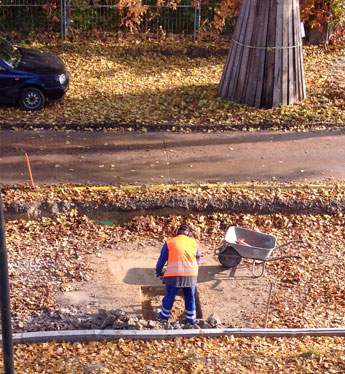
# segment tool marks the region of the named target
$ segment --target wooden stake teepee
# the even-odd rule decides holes
[[[236,25],[227,60],[223,72],[218,91],[220,96],[231,101],[262,108],[270,108],[282,105],[289,105],[306,97],[304,74],[299,0],[243,0],[239,16]]]

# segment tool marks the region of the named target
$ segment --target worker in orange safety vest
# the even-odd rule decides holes
[[[197,247],[197,243],[193,237],[191,229],[187,225],[183,224],[176,230],[174,237],[167,239],[161,250],[160,256],[157,262],[155,273],[156,276],[163,276],[163,281],[166,286],[165,296],[162,301],[162,309],[157,310],[157,317],[162,320],[168,320],[175,300],[176,295],[181,288],[183,289],[185,304],[185,312],[187,323],[194,324],[196,320],[196,314],[195,295],[198,271],[198,267],[200,260],[200,254]],[[167,264],[165,271],[163,275],[163,266]]]

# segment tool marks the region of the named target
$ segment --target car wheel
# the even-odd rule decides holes
[[[22,92],[19,100],[19,104],[22,110],[34,111],[39,110],[43,108],[45,102],[45,98],[42,92],[42,91],[37,88],[33,87],[28,87],[30,88],[25,88]]]

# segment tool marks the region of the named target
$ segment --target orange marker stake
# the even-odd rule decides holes
[[[28,169],[31,185],[31,186],[34,190],[35,186],[32,175],[31,170],[29,159],[28,155],[27,154],[26,152],[25,155],[25,156]]]

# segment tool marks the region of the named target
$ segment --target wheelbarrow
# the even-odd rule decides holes
[[[273,250],[276,250],[294,243],[303,243],[303,240],[292,240],[276,247],[276,239],[273,235],[265,234],[255,231],[235,226],[231,226],[227,230],[224,243],[221,247],[216,249],[215,252],[221,265],[227,268],[232,268],[238,265],[242,258],[247,258],[252,259],[252,274],[254,278],[259,278],[264,274],[266,262],[276,261],[291,258],[301,259],[301,256],[290,255],[272,258],[269,257]],[[261,264],[261,272],[256,275],[256,266],[260,267]]]

